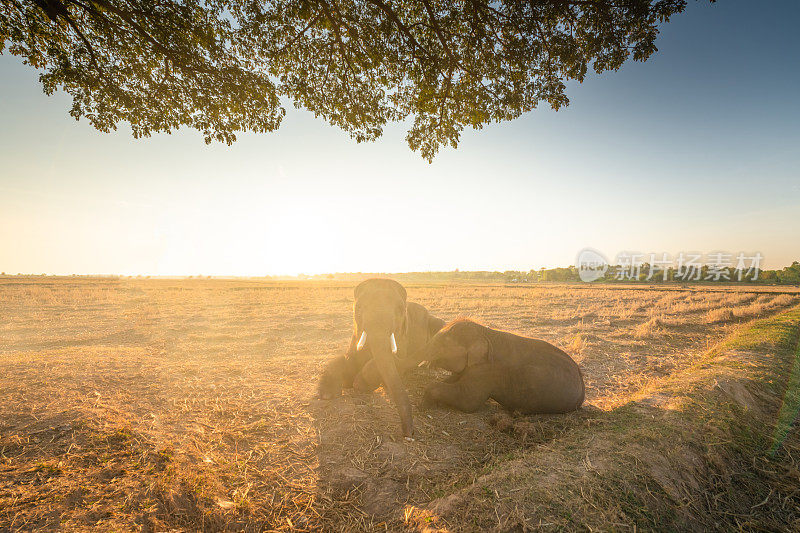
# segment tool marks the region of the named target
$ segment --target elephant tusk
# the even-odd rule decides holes
[[[392,333],[390,337],[391,347],[392,353],[396,355],[397,351],[398,351],[394,333]]]
[[[357,344],[357,351],[358,351],[362,350],[365,345],[367,336],[366,331],[363,331],[361,336]]]

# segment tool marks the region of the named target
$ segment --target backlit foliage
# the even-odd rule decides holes
[[[429,161],[442,145],[456,146],[463,127],[482,128],[486,123],[510,120],[546,101],[555,110],[568,103],[564,82],[583,79],[590,67],[599,72],[620,67],[627,59],[646,60],[656,49],[657,25],[685,8],[686,0],[507,0],[503,1],[367,0],[0,0],[0,51],[8,50],[42,72],[41,79],[46,94],[61,88],[73,97],[72,116],[86,118],[101,131],[113,130],[120,121],[130,122],[136,138],[188,126],[201,131],[207,141],[233,142],[238,131],[271,131],[278,128],[284,115],[283,102],[290,101],[348,132],[357,142],[377,139],[388,122],[409,120],[407,143]]]

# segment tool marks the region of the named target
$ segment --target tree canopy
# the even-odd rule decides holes
[[[685,9],[687,0],[198,0],[0,0],[0,53],[7,49],[41,72],[40,80],[47,95],[60,88],[73,97],[71,116],[84,117],[99,130],[110,131],[121,121],[130,122],[135,138],[188,126],[202,132],[206,141],[234,142],[238,131],[276,131],[285,113],[282,103],[288,101],[345,130],[359,142],[377,139],[388,122],[409,120],[407,143],[430,161],[443,144],[456,147],[463,127],[481,128],[488,123],[513,119],[545,102],[556,109],[568,104],[564,82],[584,79],[590,67],[597,72],[619,68],[627,59],[644,60],[654,53],[659,24]]]

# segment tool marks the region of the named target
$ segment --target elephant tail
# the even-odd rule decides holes
[[[575,409],[580,409],[583,404],[585,400],[585,384],[583,376],[583,373],[578,365],[578,375],[580,383],[580,392]]]

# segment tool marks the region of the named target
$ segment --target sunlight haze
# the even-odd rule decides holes
[[[590,75],[585,83],[568,87],[572,105],[556,113],[545,107],[511,122],[463,133],[459,149],[444,149],[430,165],[406,147],[404,125],[392,125],[376,143],[356,144],[347,135],[288,103],[284,124],[275,134],[242,134],[234,145],[204,145],[199,134],[188,131],[134,140],[125,126],[107,135],[69,117],[70,100],[62,93],[44,96],[35,71],[8,54],[0,56],[3,129],[0,134],[0,270],[11,273],[198,275],[264,275],[355,271],[372,272],[533,269],[571,265],[579,249],[590,246],[611,257],[623,250],[677,254],[681,251],[762,252],[769,268],[780,268],[800,258],[800,129],[800,106],[796,97],[800,74],[800,47],[789,11],[800,14],[795,2],[773,2],[747,13],[747,1],[731,1],[710,5],[693,3],[661,31],[658,53],[645,63],[628,63],[618,72]],[[774,50],[794,50],[779,61]]]

